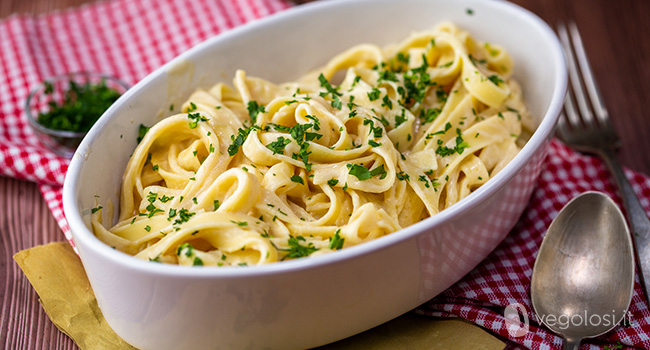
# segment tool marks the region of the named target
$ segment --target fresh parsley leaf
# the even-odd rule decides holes
[[[402,109],[400,115],[396,115],[395,118],[395,128],[396,128],[408,120],[408,119],[405,113],[406,109]]]
[[[187,208],[183,208],[178,211],[178,217],[174,222],[174,224],[181,224],[188,221],[188,220],[197,213],[192,212],[189,212]]]
[[[142,140],[150,128],[142,124],[140,124],[138,130],[137,143],[139,144]]]
[[[253,125],[256,124],[257,116],[261,113],[265,113],[264,105],[258,104],[258,102],[256,101],[249,101],[247,105],[247,109],[251,120]]]
[[[339,250],[343,248],[344,243],[345,239],[340,236],[340,229],[337,229],[337,230],[334,235],[330,239],[330,241],[329,248],[333,250]]]
[[[243,144],[248,136],[250,132],[251,128],[244,129],[240,128],[238,130],[237,136],[233,135],[231,135],[231,139],[233,142],[228,148],[228,153],[230,156],[234,156],[239,150],[239,149]]]
[[[374,88],[371,90],[372,91],[367,93],[368,97],[370,101],[374,101],[378,99],[379,99],[381,93],[379,89],[375,88]]]
[[[358,164],[348,164],[349,173],[357,178],[362,181],[367,180],[375,176],[380,175],[380,179],[385,178],[387,174],[384,168],[384,164],[371,170],[370,170],[363,166]]]
[[[291,235],[288,241],[289,248],[279,250],[289,252],[281,260],[292,258],[296,258],[305,257],[310,255],[319,249],[310,242],[306,245],[302,245],[301,243],[306,241],[304,237],[300,236],[295,237]]]
[[[177,248],[176,255],[179,256],[185,251],[184,255],[188,257],[191,257],[193,254],[193,247],[190,243],[186,242],[182,244]]]
[[[396,173],[396,175],[397,179],[403,181],[409,181],[410,177],[408,174],[403,171]]]
[[[489,80],[493,83],[498,86],[499,84],[503,84],[504,82],[500,77],[495,74],[488,77]]]
[[[273,154],[284,154],[284,149],[290,142],[291,144],[291,139],[281,136],[276,139],[277,140],[265,146],[273,152]]]
[[[198,126],[198,122],[204,121],[208,121],[209,120],[208,118],[203,116],[199,113],[188,113],[188,119],[190,119],[189,125],[190,129],[194,129]]]
[[[369,140],[368,142],[370,146],[374,147],[378,147],[381,146],[381,143],[379,143],[373,140]]]
[[[295,174],[290,177],[291,181],[297,183],[304,185],[304,180],[299,175],[295,175]]]

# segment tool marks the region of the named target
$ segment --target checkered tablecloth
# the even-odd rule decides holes
[[[133,85],[152,71],[182,52],[209,37],[247,22],[295,6],[291,2],[280,0],[116,0],[95,3],[78,8],[39,16],[15,15],[0,21],[0,174],[36,182],[67,239],[70,232],[62,212],[61,187],[68,164],[67,160],[58,157],[39,144],[24,115],[24,103],[30,89],[44,78],[76,71],[94,71],[112,74]],[[587,190],[597,190],[608,194],[620,205],[621,201],[602,163],[594,158],[578,154],[557,141],[553,141],[543,170],[529,205],[514,229],[492,254],[460,281],[440,295],[418,308],[415,312],[436,317],[462,317],[509,341],[510,348],[561,349],[562,340],[535,321],[529,297],[532,270],[539,245],[547,228],[562,206],[575,196]],[[583,348],[625,347],[650,348],[650,313],[637,277],[629,317],[630,325],[620,326],[606,335],[587,341]],[[531,318],[529,331],[518,337],[508,332],[504,313],[506,308],[519,303]],[[627,170],[628,176],[646,211],[650,212],[650,178]]]

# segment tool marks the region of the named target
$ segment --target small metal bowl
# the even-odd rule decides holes
[[[89,83],[95,85],[104,82],[106,86],[122,94],[130,87],[123,81],[115,77],[101,73],[83,72],[78,72],[51,77],[38,84],[30,93],[26,100],[25,107],[25,113],[29,123],[41,143],[56,154],[66,158],[71,158],[87,131],[75,131],[52,129],[40,123],[39,120],[41,113],[45,113],[51,109],[51,102],[60,105],[71,86],[71,81],[81,86]],[[48,87],[51,87],[51,91],[47,91]]]

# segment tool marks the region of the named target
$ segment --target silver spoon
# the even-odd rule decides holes
[[[631,299],[634,280],[634,256],[631,238],[625,219],[620,210],[609,197],[599,192],[590,191],[577,196],[565,206],[551,224],[543,240],[534,266],[531,283],[531,294],[532,304],[538,319],[554,332],[560,334],[565,340],[564,349],[578,349],[583,338],[593,337],[606,333],[620,323],[626,315]]]

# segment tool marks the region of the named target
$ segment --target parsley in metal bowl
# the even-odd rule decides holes
[[[115,77],[100,73],[78,72],[53,77],[45,80],[37,85],[28,96],[25,106],[25,113],[29,122],[40,142],[59,156],[71,158],[82,139],[99,118],[129,87],[126,83]]]

